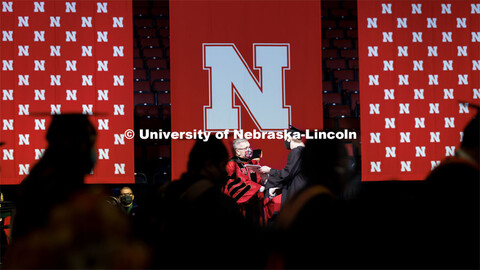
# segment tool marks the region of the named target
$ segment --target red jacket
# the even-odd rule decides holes
[[[227,163],[226,170],[229,176],[229,178],[224,188],[224,193],[229,196],[233,198],[239,205],[248,201],[258,192],[261,187],[259,183],[261,179],[260,175],[244,167],[244,165],[249,164],[260,165],[257,160],[244,161],[238,157],[234,157]]]

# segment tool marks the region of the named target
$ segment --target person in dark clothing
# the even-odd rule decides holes
[[[422,201],[423,212],[418,217],[428,229],[419,234],[422,238],[421,245],[417,245],[418,250],[426,250],[430,252],[423,252],[423,265],[428,265],[435,268],[453,268],[458,269],[463,268],[478,269],[480,264],[480,163],[479,159],[480,129],[480,119],[478,113],[464,129],[464,136],[460,146],[453,157],[448,157],[439,164],[426,178]]]
[[[344,208],[338,197],[344,189],[348,175],[348,158],[346,150],[342,142],[338,140],[308,140],[301,157],[301,169],[306,181],[306,186],[290,198],[282,209],[276,221],[275,228],[279,234],[277,238],[281,242],[275,245],[279,249],[273,252],[274,261],[281,262],[283,268],[310,268],[315,269],[328,268],[349,268],[353,265],[346,264],[344,259],[355,253],[346,252],[350,247],[344,244],[349,240],[348,235],[350,223],[346,222]]]
[[[46,225],[50,210],[55,206],[64,202],[77,192],[84,188],[84,177],[92,170],[96,160],[96,151],[94,147],[96,136],[96,130],[85,115],[77,114],[54,115],[46,136],[48,146],[39,162],[34,166],[30,173],[20,184],[20,191],[16,214],[13,221],[12,232],[12,241],[25,236],[31,232]]]
[[[126,186],[120,190],[120,193],[118,199],[122,208],[128,216],[133,217],[135,216],[137,211],[138,207],[134,200],[135,197],[131,188]]]
[[[269,175],[268,181],[266,185],[266,189],[272,198],[275,194],[277,189],[281,189],[282,198],[281,203],[282,207],[287,199],[291,197],[305,186],[306,182],[300,169],[300,158],[305,146],[301,139],[301,131],[293,127],[286,133],[289,135],[285,140],[285,145],[287,150],[291,150],[288,156],[286,166],[282,169],[273,169],[267,166],[261,166],[260,171]]]
[[[161,192],[161,200],[156,218],[158,224],[152,224],[156,228],[162,228],[156,232],[154,248],[155,252],[153,268],[228,268],[237,267],[242,268],[251,267],[259,253],[254,251],[251,245],[254,234],[246,222],[233,199],[223,193],[222,188],[227,180],[226,165],[228,158],[228,152],[221,141],[213,138],[206,142],[198,140],[190,152],[187,171],[181,176],[180,180],[171,182],[165,191]]]

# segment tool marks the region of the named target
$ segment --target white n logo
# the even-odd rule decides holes
[[[209,105],[204,107],[204,130],[240,129],[241,121],[240,106],[235,104],[233,94],[237,96],[255,123],[259,130],[282,130],[289,126],[291,117],[290,112],[290,106],[285,104],[285,70],[290,70],[290,61],[289,44],[253,44],[253,65],[255,70],[259,70],[259,80],[255,78],[251,70],[234,44],[230,43],[220,44],[213,44],[205,43],[203,47],[203,69],[209,71]]]

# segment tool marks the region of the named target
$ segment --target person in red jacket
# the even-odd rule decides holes
[[[259,161],[255,159],[251,159],[253,152],[250,147],[250,143],[245,139],[237,139],[233,141],[234,157],[228,161],[226,168],[229,179],[224,187],[224,193],[234,199],[247,219],[252,221],[256,224],[261,223],[263,212],[260,205],[260,198],[263,198],[263,193],[265,188],[262,184],[262,179],[261,174],[256,172],[260,166]]]

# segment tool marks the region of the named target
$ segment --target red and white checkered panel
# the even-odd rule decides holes
[[[480,93],[480,5],[478,1],[464,1],[362,1],[358,2],[360,74],[361,130],[363,180],[422,180],[444,157],[453,155],[459,146],[465,125],[477,111],[468,107],[467,103],[479,104]]]
[[[134,181],[133,142],[125,139],[124,134],[125,130],[133,127],[132,23],[132,14],[131,1],[120,1],[2,1],[0,16],[1,93],[0,108],[0,140],[6,142],[0,153],[0,184],[18,184],[29,172],[41,155],[46,146],[45,134],[51,120],[49,115],[75,112],[93,115],[89,118],[98,131],[97,149],[98,162],[93,175],[87,178],[87,183],[125,183]]]

